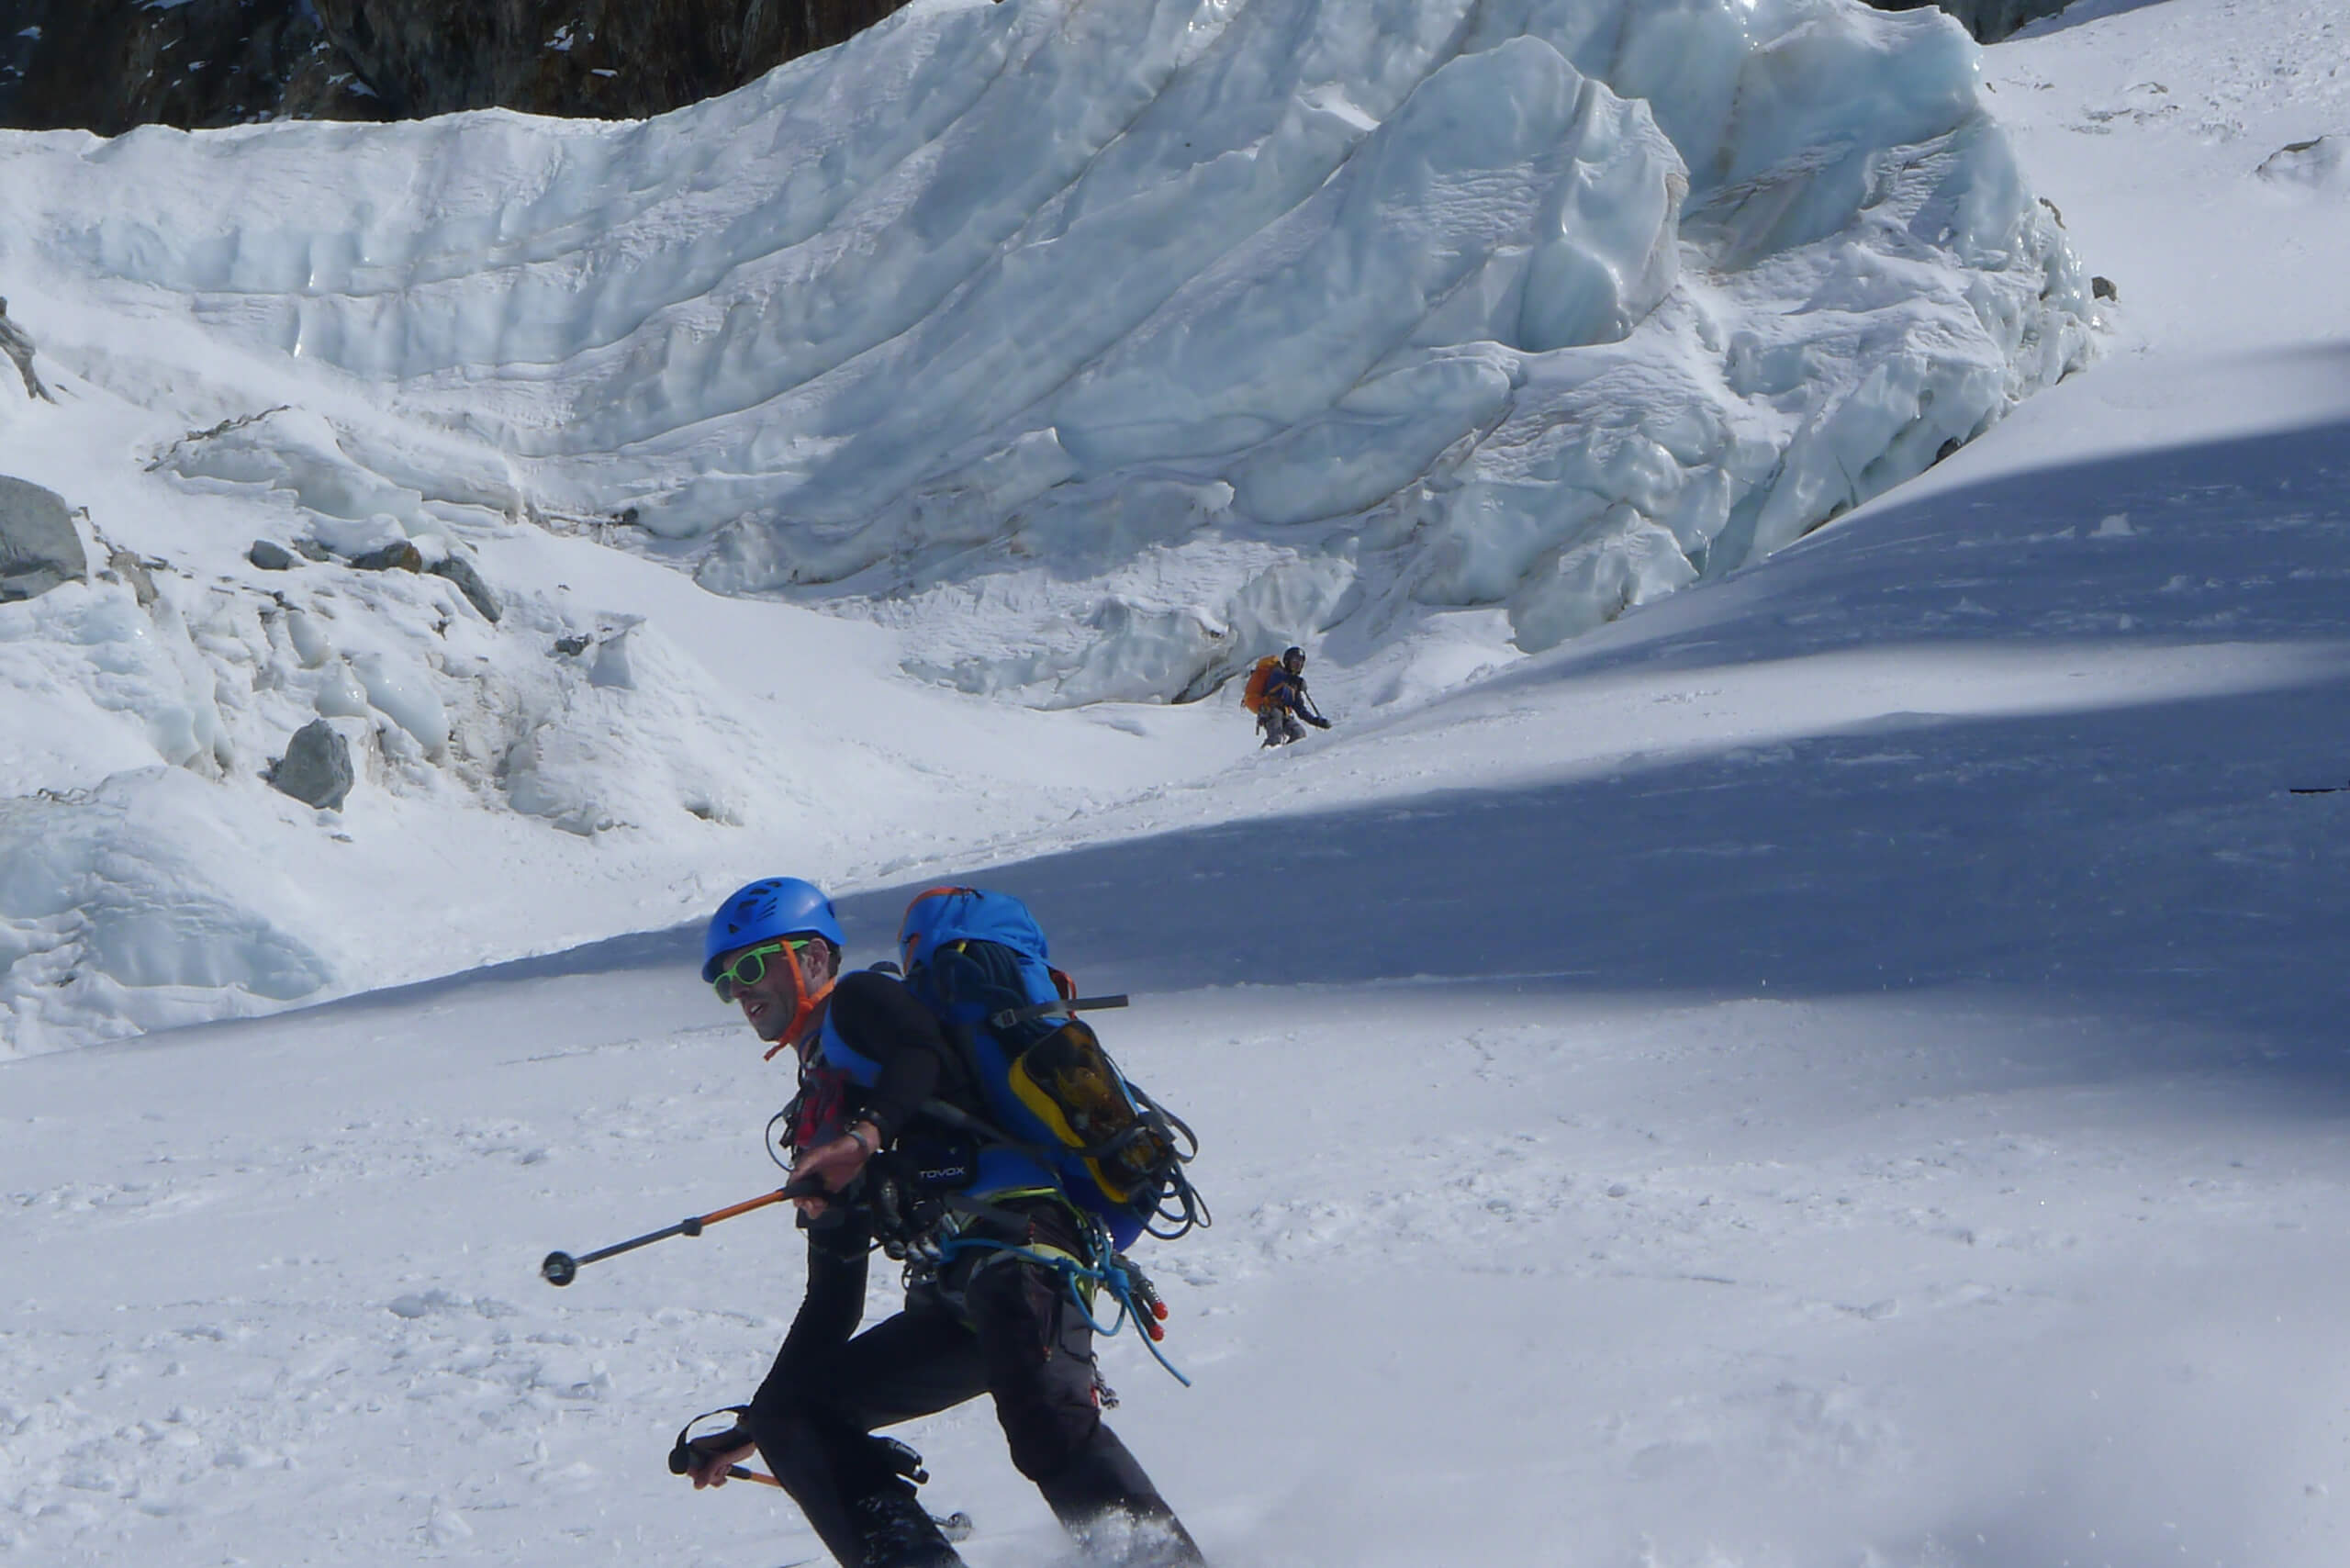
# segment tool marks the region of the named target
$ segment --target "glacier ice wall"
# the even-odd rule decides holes
[[[1046,703],[1196,694],[1261,649],[1355,622],[1367,639],[1451,607],[1503,607],[1519,648],[1545,648],[1658,595],[1749,561],[1922,468],[2087,355],[2087,297],[2076,264],[1976,100],[1975,48],[1947,17],[1818,0],[922,0],[863,36],[733,95],[644,123],[569,123],[491,112],[397,127],[293,126],[11,140],[0,207],[9,229],[120,305],[346,374],[433,445],[344,428],[341,451],[371,452],[395,521],[431,494],[629,519],[720,592],[789,592],[899,624],[923,671]],[[957,612],[986,601],[1000,613],[982,638]],[[253,483],[317,469],[297,451]]]

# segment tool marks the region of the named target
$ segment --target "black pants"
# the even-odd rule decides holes
[[[947,1409],[984,1393],[991,1395],[1016,1468],[1035,1484],[1058,1518],[1081,1539],[1140,1568],[1199,1562],[1197,1550],[1138,1463],[1101,1418],[1090,1327],[1053,1270],[996,1254],[967,1253],[944,1282],[961,1294],[960,1308],[936,1289],[911,1292],[904,1310],[863,1333],[846,1338],[864,1293],[865,1256],[811,1245],[809,1300],[748,1414],[747,1426],[770,1466],[835,1558],[847,1568],[946,1568],[960,1561],[919,1505],[893,1446],[870,1437],[873,1430]],[[1042,1208],[1029,1215],[1030,1234],[1002,1238],[1075,1249],[1067,1217]]]

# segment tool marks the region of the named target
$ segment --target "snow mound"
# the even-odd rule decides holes
[[[1919,470],[2085,358],[2087,302],[2078,268],[1976,102],[1975,47],[1938,12],[1884,15],[1839,0],[1374,0],[1337,8],[1305,0],[934,0],[740,92],[647,123],[595,125],[487,113],[390,128],[316,125],[10,142],[10,225],[127,314],[195,323],[204,340],[335,368],[375,389],[381,420],[274,419],[179,472],[273,488],[320,519],[420,524],[438,503],[630,519],[724,593],[794,592],[909,629],[909,665],[971,690],[1013,689],[1042,704],[1196,695],[1263,650],[1363,616],[1371,641],[1448,608],[1504,606],[1517,646],[1536,650],[1773,548]]]
[[[258,913],[253,881],[270,878],[265,868],[220,887],[218,868],[251,858],[218,819],[218,807],[205,784],[186,769],[158,767],[146,773],[121,773],[89,793],[0,799],[0,1037],[23,1053],[209,1019],[269,1012],[311,995],[333,978],[330,965],[304,941]]]
[[[0,1058],[206,1019],[263,1012],[357,983],[411,978],[539,939],[582,939],[643,920],[643,890],[618,885],[592,921],[517,920],[529,867],[563,883],[612,873],[595,841],[618,834],[632,854],[674,854],[758,813],[803,815],[814,794],[806,728],[797,756],[775,724],[754,722],[688,650],[646,615],[576,608],[540,591],[510,593],[499,622],[488,622],[454,580],[427,570],[361,570],[333,558],[285,572],[211,571],[115,553],[143,582],[113,568],[0,610]],[[351,745],[359,783],[344,811],[315,811],[272,790],[263,780],[296,731],[323,718]],[[516,840],[517,823],[541,823],[578,845],[584,860]],[[387,513],[349,537],[404,536]],[[446,531],[421,539],[438,554],[466,548]],[[703,890],[659,899],[664,916]],[[828,835],[800,833],[804,854]],[[674,861],[652,879],[675,885]]]

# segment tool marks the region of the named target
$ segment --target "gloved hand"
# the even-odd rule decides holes
[[[876,1129],[870,1122],[854,1118],[840,1134],[822,1143],[798,1152],[790,1168],[791,1185],[812,1184],[824,1193],[836,1194],[845,1190],[877,1151]],[[800,1195],[793,1200],[801,1214],[812,1220],[829,1207],[823,1196]]]
[[[739,1429],[694,1440],[680,1449],[692,1456],[680,1472],[691,1477],[695,1490],[723,1486],[729,1478],[728,1472],[755,1451],[754,1444]],[[677,1454],[672,1454],[672,1470],[678,1470]]]
[[[1319,729],[1326,730],[1332,727],[1330,722],[1325,718],[1315,715],[1304,715],[1305,722]]]

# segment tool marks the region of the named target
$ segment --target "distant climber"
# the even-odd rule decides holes
[[[28,397],[51,403],[57,400],[40,381],[33,366],[35,346],[28,335],[6,315],[6,299],[0,297],[0,348],[17,367],[23,379]]]
[[[1285,745],[1303,738],[1301,722],[1326,731],[1331,725],[1308,699],[1303,672],[1306,657],[1300,647],[1291,646],[1279,655],[1266,655],[1253,667],[1243,693],[1243,705],[1256,717],[1264,748]]]

